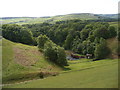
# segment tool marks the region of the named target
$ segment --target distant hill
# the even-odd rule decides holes
[[[96,14],[96,15],[106,18],[116,18],[114,19],[118,18],[118,14]]]
[[[61,15],[53,16],[39,17],[4,17],[0,18],[0,22],[2,22],[2,24],[15,24],[13,23],[20,24],[30,24],[41,23],[46,22],[53,23],[57,21],[66,20],[76,19],[87,20],[101,19],[108,18],[115,18],[115,19],[119,16],[116,14],[99,14],[85,13],[72,13],[74,14]]]

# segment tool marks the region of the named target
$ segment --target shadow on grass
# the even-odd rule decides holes
[[[63,70],[66,71],[72,70],[69,68],[65,68],[64,66]]]

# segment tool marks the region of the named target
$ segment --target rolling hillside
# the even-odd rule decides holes
[[[118,18],[119,15],[117,14],[96,14],[102,17],[109,18]]]
[[[91,62],[86,61],[82,60],[85,62],[81,62],[81,60],[73,61],[71,61],[69,62],[70,66],[66,67],[66,71],[55,77],[49,77],[41,80],[41,79],[31,81],[27,82],[25,82],[17,84],[9,85],[3,87],[6,88],[117,88],[118,86],[118,62],[117,58],[116,60],[105,59],[107,60],[103,60]]]
[[[118,86],[118,60],[116,59],[106,59],[97,61],[93,61],[90,59],[82,59],[74,61],[68,61],[69,65],[70,66],[65,66],[64,70],[49,62],[45,60],[43,55],[42,53],[38,51],[37,47],[34,46],[30,46],[18,43],[14,43],[8,40],[4,39],[3,40],[3,66],[3,83],[18,83],[16,84],[5,84],[3,88],[117,88]],[[55,76],[41,79],[40,77],[40,73],[41,71],[44,72],[50,76]],[[110,47],[114,46],[115,43],[108,46]],[[59,73],[60,74],[56,76],[55,73]],[[23,81],[27,81],[28,82],[23,82]]]
[[[21,24],[30,24],[39,23],[48,22],[53,23],[57,21],[74,19],[88,20],[91,19],[97,19],[101,17],[102,19],[102,15],[100,16],[95,14],[87,13],[75,13],[73,14],[61,15],[49,17],[10,17],[12,18],[8,17],[4,17],[0,19],[0,23],[1,22],[4,24],[14,24],[12,23]],[[105,19],[105,16],[104,17]]]
[[[18,43],[14,43],[8,40],[4,39],[2,41],[2,51],[3,49],[2,56],[2,62],[3,78],[3,83],[12,83],[17,81],[17,82],[21,81],[35,79],[35,78],[39,78],[40,74],[39,73],[43,71],[51,75],[52,74],[55,72],[61,71],[61,68],[58,67],[52,63],[45,60],[43,55],[42,53],[38,51],[38,48],[34,46],[30,46]]]

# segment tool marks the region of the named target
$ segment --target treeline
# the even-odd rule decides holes
[[[12,41],[21,43],[31,45],[33,44],[33,36],[31,31],[24,27],[16,24],[6,24],[2,25],[2,36],[7,39]]]
[[[106,22],[97,22],[91,21],[91,22],[79,20],[69,20],[67,21],[61,21],[57,22],[54,24],[45,23],[41,24],[23,25],[25,27],[29,28],[32,32],[34,37],[38,37],[40,34],[48,36],[50,39],[51,40],[58,45],[62,46],[63,47],[67,50],[71,50],[75,52],[76,53],[82,54],[84,55],[88,54],[88,53],[93,55],[96,59],[99,59],[106,58],[110,53],[109,47],[108,49],[106,42],[106,39],[112,38],[117,36],[117,31],[115,27],[111,26]]]
[[[110,52],[110,51],[106,44],[106,39],[107,39],[111,38],[116,37],[120,40],[119,36],[117,35],[117,31],[115,27],[111,26],[106,22],[87,21],[84,21],[75,19],[75,20],[60,21],[55,23],[55,24],[44,23],[40,24],[28,24],[20,26],[18,25],[13,24],[13,27],[11,23],[11,25],[3,25],[3,37],[4,37],[12,41],[19,42],[27,44],[36,45],[38,45],[37,41],[37,37],[40,35],[45,35],[53,42],[57,45],[58,45],[65,48],[67,50],[71,50],[75,52],[76,53],[82,54],[84,55],[88,54],[88,53],[93,55],[96,59],[99,59],[106,58]],[[28,32],[25,34],[22,32],[24,31]],[[19,27],[19,31],[18,29],[17,27]],[[10,27],[12,28],[7,28]],[[24,40],[23,38],[24,36]],[[28,41],[27,39],[28,37]],[[118,33],[119,35],[119,32]]]

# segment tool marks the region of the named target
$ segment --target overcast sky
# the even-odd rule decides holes
[[[118,13],[118,1],[120,1],[120,0],[2,0],[0,1],[1,3],[0,8],[2,12],[1,14],[0,12],[0,17],[17,17],[21,16],[19,17],[26,16],[33,17],[50,16],[61,15],[73,13],[86,13],[103,14],[114,14]]]

